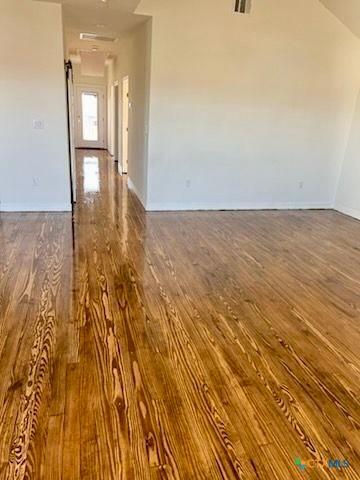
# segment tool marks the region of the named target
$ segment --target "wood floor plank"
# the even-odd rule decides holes
[[[234,479],[289,480],[293,478],[318,479],[360,479],[360,222],[332,211],[204,212],[146,213],[106,152],[79,150],[77,162],[78,199],[73,220],[71,214],[31,213],[0,213],[0,480],[198,480]],[[99,187],[87,190],[87,158],[99,162]],[[330,459],[350,462],[346,469],[328,468]],[[295,462],[299,459],[308,466],[302,471]]]

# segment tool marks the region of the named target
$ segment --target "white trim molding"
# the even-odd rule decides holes
[[[216,203],[212,204],[206,203],[149,203],[146,207],[146,211],[221,211],[225,210],[230,211],[241,211],[252,210],[254,211],[261,210],[326,210],[333,209],[333,203],[313,203],[307,204],[301,203],[297,204],[291,203],[261,203],[257,204],[237,203]]]
[[[129,189],[134,192],[134,193],[137,197],[145,209],[146,209],[146,205],[142,195],[141,195],[139,191],[129,176],[127,179],[127,184]]]
[[[333,208],[337,211],[341,213],[352,217],[356,219],[360,220],[360,209],[355,209],[347,207],[341,205],[337,205]]]
[[[71,204],[16,204],[18,203],[4,204],[0,203],[0,211],[3,212],[72,212]]]

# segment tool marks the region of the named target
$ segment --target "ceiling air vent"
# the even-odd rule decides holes
[[[235,0],[235,13],[246,14],[250,13],[251,5],[251,0]]]
[[[91,33],[80,33],[80,38],[81,40],[96,41],[111,42],[115,42],[116,40],[116,38],[110,37],[105,36]]]

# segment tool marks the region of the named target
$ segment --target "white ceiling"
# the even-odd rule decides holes
[[[103,42],[83,41],[79,39],[80,32],[94,33],[117,38],[141,23],[147,18],[133,13],[140,1],[138,0],[108,0],[104,2],[101,0],[41,0],[53,3],[61,3],[63,7],[67,47],[71,50],[91,50],[92,46],[97,46],[100,51],[111,52],[114,48],[111,43]]]
[[[139,15],[133,13],[141,0],[108,0],[105,2],[101,0],[41,0],[46,2],[60,3],[63,5],[67,47],[70,51],[80,50],[91,51],[92,47],[96,46],[99,51],[111,54],[115,51],[117,45],[105,42],[92,42],[80,40],[79,36],[81,32],[90,33],[94,33],[117,38],[144,21],[146,17]],[[360,0],[320,0],[324,5],[327,8],[335,15],[356,35],[360,38]]]
[[[319,0],[333,13],[356,35],[360,38],[360,0]]]

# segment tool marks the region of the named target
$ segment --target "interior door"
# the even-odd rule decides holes
[[[122,93],[122,163],[122,173],[126,174],[128,171],[128,150],[129,128],[129,78],[125,77],[123,80]]]
[[[118,84],[115,84],[114,87],[114,157],[115,161],[119,161],[119,88]]]
[[[77,118],[76,141],[77,148],[105,148],[105,89],[101,87],[76,86],[76,93]]]
[[[73,198],[73,202],[77,202],[77,189],[76,166],[75,139],[75,110],[76,112],[75,101],[74,86],[72,78],[68,78],[68,91],[69,125],[70,149],[71,153],[70,154],[71,166],[72,180]]]
[[[69,61],[65,63],[66,81],[67,108],[67,112],[68,134],[68,141],[70,166],[70,180],[72,192],[71,200],[73,205],[77,200],[77,196],[76,165],[75,142],[75,114],[74,93],[73,74],[73,70],[72,63]]]

